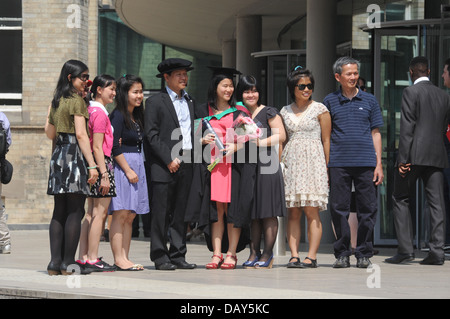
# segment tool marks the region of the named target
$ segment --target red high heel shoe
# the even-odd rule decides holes
[[[206,269],[218,269],[222,264],[224,260],[223,257],[222,253],[221,255],[213,255],[212,258],[214,258],[215,257],[220,259],[219,262],[211,262],[207,264],[206,265]]]
[[[228,255],[226,256],[227,258],[229,257],[235,261],[235,263],[223,263],[220,268],[226,270],[231,270],[236,268],[237,262],[237,257],[232,255]]]

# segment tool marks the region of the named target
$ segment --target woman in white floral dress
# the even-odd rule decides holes
[[[328,197],[328,182],[327,165],[329,157],[331,126],[331,118],[327,108],[322,104],[311,100],[314,87],[314,79],[310,71],[297,66],[288,76],[287,83],[293,103],[284,107],[280,112],[283,118],[288,135],[288,141],[284,147],[281,160],[284,165],[284,173],[286,204],[288,211],[288,220],[287,231],[288,241],[291,252],[291,258],[288,264],[288,268],[314,268],[318,266],[316,256],[322,235],[322,227],[319,212],[327,209]],[[307,257],[301,262],[298,253],[300,238],[300,221],[303,211],[306,216],[308,231],[309,251]]]

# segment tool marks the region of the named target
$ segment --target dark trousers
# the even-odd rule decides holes
[[[374,167],[329,167],[330,187],[330,211],[337,238],[334,244],[334,253],[336,258],[343,256],[350,256],[352,252],[351,249],[351,233],[348,221],[350,210],[352,191],[352,180],[354,184],[356,211],[358,220],[357,243],[355,250],[355,254],[357,258],[373,256],[373,232],[375,224],[378,207],[377,200],[377,188],[373,181]]]
[[[444,196],[446,208],[446,227],[445,244],[448,245],[450,244],[450,168],[446,168],[443,170],[444,176]],[[447,156],[450,164],[450,143],[447,138],[447,137],[444,138],[447,154]]]
[[[182,163],[179,170],[176,173],[172,174],[173,180],[167,183],[157,182],[152,181],[151,188],[152,186],[151,212],[151,229],[150,234],[151,238],[150,257],[153,262],[157,265],[171,261],[180,262],[185,260],[186,248],[186,239],[187,223],[185,223],[185,214],[187,201],[192,179],[192,164],[188,163]],[[170,248],[167,247],[167,243],[170,243]]]
[[[414,252],[413,243],[413,225],[409,207],[410,195],[415,193],[416,180],[420,177],[423,181],[430,214],[430,236],[429,245],[431,254],[440,259],[444,258],[445,216],[445,205],[443,189],[443,170],[432,166],[411,166],[411,170],[404,178],[399,175],[397,167],[395,170],[395,183],[393,195],[393,207],[394,221],[398,243],[398,253],[403,254],[411,254]]]

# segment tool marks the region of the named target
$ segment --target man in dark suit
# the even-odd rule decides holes
[[[444,135],[447,129],[447,125],[450,114],[450,96],[431,83],[428,78],[429,74],[428,60],[424,57],[416,57],[411,62],[409,71],[414,85],[403,90],[401,109],[400,136],[397,163],[393,196],[394,204],[393,211],[395,227],[398,241],[398,254],[385,260],[385,262],[397,264],[414,260],[413,239],[413,229],[409,206],[410,195],[414,193],[416,178],[421,178],[425,186],[426,197],[429,205],[430,217],[430,239],[429,244],[430,250],[428,256],[419,263],[424,264],[442,265],[444,263],[445,207],[443,188],[443,169],[449,166],[444,141]]]
[[[197,265],[187,263],[185,259],[186,251],[186,237],[187,225],[184,220],[188,194],[192,179],[192,153],[194,110],[194,102],[185,91],[188,81],[188,71],[192,70],[191,62],[183,59],[171,58],[163,61],[158,65],[159,77],[165,79],[166,86],[160,93],[148,98],[145,104],[145,136],[149,146],[149,152],[146,156],[151,168],[151,179],[152,197],[150,205],[151,219],[151,240],[150,257],[158,270],[192,269]],[[166,246],[170,241],[170,248]]]
[[[446,168],[444,171],[444,196],[446,203],[446,230],[445,247],[446,257],[449,257],[450,249],[450,168]],[[444,65],[442,77],[444,82],[444,86],[448,89],[450,89],[450,57],[444,63]],[[444,139],[447,151],[447,155],[450,163],[450,122],[449,124],[446,136]]]

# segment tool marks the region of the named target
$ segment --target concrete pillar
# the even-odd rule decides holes
[[[332,69],[332,67],[336,59],[336,38],[335,34],[337,19],[337,1],[323,0],[307,0],[307,46],[306,67],[311,70],[314,76],[316,85],[313,96],[313,100],[321,102],[326,95],[336,90],[336,83]],[[335,239],[331,224],[331,217],[329,211],[325,211],[320,213],[323,228],[322,243],[333,243]],[[307,229],[305,225],[305,234]]]
[[[222,66],[225,67],[232,68],[236,68],[236,41],[235,39],[231,39],[229,40],[223,40],[222,43]]]
[[[261,74],[261,59],[252,58],[251,53],[261,51],[262,43],[262,16],[242,16],[237,18],[236,31],[236,68],[245,75],[254,75],[260,82]]]
[[[307,44],[306,67],[312,71],[316,82],[313,99],[317,101],[322,101],[327,94],[335,91],[336,85],[332,69],[333,64],[336,58],[336,38],[335,34],[337,19],[337,1],[323,0],[307,0]]]

